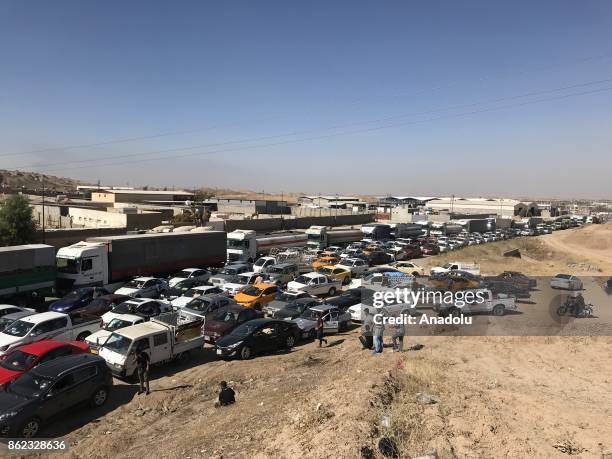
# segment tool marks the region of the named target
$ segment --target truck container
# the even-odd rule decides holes
[[[35,303],[39,300],[43,301],[45,296],[51,295],[54,287],[56,274],[55,263],[55,250],[52,246],[41,244],[32,244],[15,246],[0,247],[0,299],[5,302],[26,303]]]
[[[414,238],[419,237],[423,235],[423,226],[417,223],[412,224],[399,223],[395,225],[394,232],[393,230],[395,238]]]
[[[484,219],[472,219],[466,220],[465,228],[467,232],[472,233],[483,233],[488,232],[495,231],[496,228],[495,219],[486,218]]]
[[[150,275],[163,275],[178,270],[190,267],[220,266],[225,262],[226,232],[206,231],[187,233],[151,233],[145,234],[88,238],[86,242],[81,242],[59,249],[56,257],[57,267],[58,287],[63,290],[90,285],[106,286],[112,289],[123,281],[135,276]]]
[[[303,247],[307,245],[307,237],[304,232],[290,231],[279,232],[262,235],[257,235],[255,231],[251,230],[236,230],[227,234],[227,260],[232,261],[246,261],[253,262],[259,257],[267,254],[274,249],[278,249],[292,247]]]
[[[371,241],[378,240],[389,240],[391,237],[391,227],[386,224],[366,224],[361,226],[362,235],[363,239]]]
[[[462,225],[457,224],[453,224],[446,223],[443,227],[443,233],[448,236],[460,234],[464,228]]]
[[[363,238],[363,234],[360,229],[348,228],[332,228],[324,226],[311,226],[306,232],[308,247],[322,249],[335,245],[348,244],[352,242],[357,242]]]

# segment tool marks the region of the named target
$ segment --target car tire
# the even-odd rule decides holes
[[[350,283],[351,279],[348,277],[347,277],[343,280],[342,284],[344,285],[348,285]]]
[[[107,402],[109,393],[109,389],[105,386],[101,386],[95,390],[91,398],[91,406],[95,408],[103,406]]]
[[[309,329],[308,335],[308,339],[313,340],[316,338],[316,332],[314,328],[310,330]]]
[[[495,305],[492,311],[494,316],[503,316],[505,313],[505,307],[504,305],[498,304],[499,305]]]
[[[346,322],[340,322],[339,327],[339,332],[343,332],[347,331],[348,327],[348,323]]]
[[[40,419],[34,417],[29,419],[20,427],[18,431],[19,435],[18,436],[22,438],[31,438],[35,437],[40,431],[41,427],[41,423]]]
[[[184,364],[188,362],[190,358],[190,353],[189,351],[185,351],[178,355],[176,359],[179,364]]]
[[[83,332],[79,334],[76,339],[78,341],[85,341],[85,338],[91,334],[92,333],[87,332]]]
[[[456,307],[452,307],[448,309],[448,311],[447,315],[450,316],[459,316],[461,315],[461,311],[460,308]]]
[[[257,310],[261,311],[261,309],[262,309],[260,304],[259,303],[255,303],[253,308]]]
[[[249,346],[243,346],[241,350],[240,351],[240,358],[243,360],[247,360],[251,358],[252,356],[252,352]]]
[[[419,277],[420,275],[420,273],[416,271],[415,271],[411,274],[415,277]]]
[[[331,287],[328,292],[329,297],[330,296],[332,296],[336,293],[336,289],[335,287]]]
[[[285,344],[286,349],[290,349],[294,347],[296,342],[296,340],[294,336],[290,334],[286,337]]]

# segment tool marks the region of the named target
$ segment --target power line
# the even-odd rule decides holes
[[[288,144],[311,141],[376,131],[415,124],[453,118],[459,118],[465,116],[470,116],[483,113],[535,104],[604,92],[612,90],[612,86],[608,87],[591,90],[567,94],[514,104],[493,107],[421,120],[390,124],[368,128],[325,135],[295,139],[285,141],[239,148],[212,151],[208,152],[188,153],[188,154],[150,158],[146,161],[156,161],[170,159],[176,159],[197,156],[205,156],[223,153],[242,151],[254,149],[266,148]],[[130,160],[119,162],[111,162],[104,164],[96,164],[95,167],[105,167],[138,163],[142,160]],[[53,172],[86,168],[91,166],[77,166],[65,168],[51,169],[45,172]]]
[[[238,125],[242,123],[227,123],[229,124],[215,125],[206,127],[183,130],[171,131],[148,135],[112,139],[96,142],[38,149],[21,152],[1,153],[0,157],[5,157],[23,155],[28,155],[58,151],[65,151],[86,148],[90,148],[137,141],[210,131],[222,127]],[[594,56],[573,60],[569,62],[544,66],[534,69],[520,71],[517,75],[522,75],[537,71],[546,70],[590,61],[610,58],[612,55],[605,53]],[[459,82],[455,81],[448,84],[425,88],[415,93],[410,91],[410,94],[418,94],[456,86]],[[347,104],[348,107],[366,102],[373,98],[358,98]],[[490,79],[499,77],[500,73],[494,73],[479,78],[479,81],[485,81]],[[381,95],[373,97],[379,99],[386,97],[396,97],[400,95],[409,94],[406,92],[397,92],[393,95]],[[286,115],[277,115],[265,118],[258,118],[258,121],[277,119]],[[502,77],[507,75],[501,72]]]
[[[612,82],[612,77],[604,79],[596,80],[540,91],[533,91],[517,95],[508,96],[471,103],[457,105],[413,113],[397,115],[375,119],[336,125],[323,128],[298,131],[275,135],[246,138],[215,143],[158,150],[146,152],[112,155],[108,155],[103,158],[88,158],[43,164],[19,165],[14,169],[40,168],[74,164],[88,164],[115,158],[125,158],[147,156],[158,154],[168,153],[218,147],[230,145],[279,139],[286,137],[291,137],[319,132],[330,131],[364,125],[381,123],[409,117],[421,116],[458,109],[463,109],[488,104],[496,103],[541,95],[600,84]]]

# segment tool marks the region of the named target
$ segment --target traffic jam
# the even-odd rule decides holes
[[[14,295],[15,304],[0,304],[0,435],[25,439],[42,435],[46,423],[59,412],[83,402],[99,408],[112,396],[113,377],[133,381],[138,375],[138,356],[144,354],[153,368],[173,362],[188,363],[195,352],[212,352],[219,359],[250,359],[258,355],[285,351],[316,338],[318,321],[322,319],[324,335],[346,332],[363,321],[365,308],[384,308],[386,314],[402,314],[408,304],[376,305],[372,300],[374,292],[404,286],[422,286],[434,290],[482,290],[487,301],[475,308],[447,305],[433,310],[441,316],[483,311],[499,317],[516,308],[516,300],[529,297],[537,281],[512,270],[493,276],[482,276],[478,264],[457,261],[426,270],[417,259],[455,250],[460,259],[460,248],[527,235],[511,228],[487,233],[458,232],[452,236],[433,234],[414,224],[396,228],[382,224],[370,224],[355,228],[312,227],[304,231],[287,231],[262,235],[252,231],[141,234],[92,238],[55,251],[42,244],[12,247],[16,256],[3,258],[2,274],[9,272],[27,295]],[[553,279],[556,287],[572,291],[581,288],[580,279],[561,273]],[[20,259],[19,280],[9,261]],[[50,292],[66,292],[51,301]],[[26,290],[27,281],[37,287]]]

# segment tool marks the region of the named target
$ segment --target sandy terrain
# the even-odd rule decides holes
[[[111,403],[99,411],[77,410],[57,421],[44,432],[45,437],[66,436],[72,447],[64,457],[114,457],[139,458],[148,456],[173,458],[246,457],[383,457],[376,448],[381,437],[390,437],[399,448],[401,457],[415,457],[435,450],[440,457],[572,457],[589,458],[612,457],[612,339],[608,337],[409,337],[406,344],[423,343],[424,349],[397,354],[387,349],[381,357],[360,349],[355,330],[331,338],[329,347],[319,348],[308,342],[290,352],[256,358],[249,361],[219,362],[207,348],[186,367],[171,365],[154,371],[151,396],[137,396],[135,386],[117,381]],[[442,259],[478,259],[486,270],[518,269],[531,274],[548,274],[561,271],[593,275],[610,274],[612,224],[574,230],[536,238],[495,243],[427,260],[426,264],[440,263]],[[225,378],[237,390],[237,405],[219,409],[213,408],[217,382]],[[525,253],[522,259],[506,259],[499,255],[504,248],[517,246]],[[429,405],[418,402],[414,396],[422,391],[436,398],[437,402]]]

